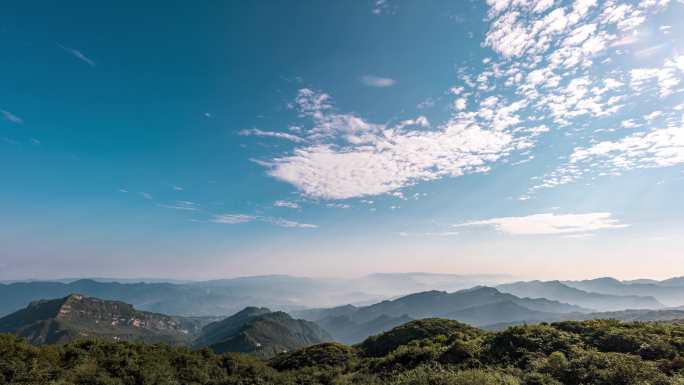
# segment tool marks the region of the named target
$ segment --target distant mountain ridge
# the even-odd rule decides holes
[[[181,316],[224,316],[233,314],[248,306],[255,306],[290,312],[311,308],[328,308],[345,304],[366,305],[419,292],[442,291],[452,292],[483,285],[493,287],[511,282],[511,277],[495,275],[471,275],[416,273],[379,273],[351,279],[298,277],[285,275],[273,275],[190,282],[160,282],[150,279],[145,282],[113,282],[109,279],[88,279],[41,282],[35,281],[0,284],[0,316],[19,310],[32,301],[49,298],[59,298],[75,292],[108,300],[117,300],[129,303],[141,310]],[[675,277],[663,281],[647,280],[620,281],[610,278],[579,281],[551,281],[574,289],[597,294],[619,296],[624,298],[587,298],[579,300],[558,296],[550,299],[552,292],[540,297],[574,304],[587,309],[606,310],[617,310],[621,308],[656,307],[656,303],[649,306],[650,296],[666,306],[684,306],[684,277]],[[515,291],[523,297],[539,297],[539,293],[531,292],[527,293]],[[533,309],[540,311],[552,311],[548,309]],[[643,298],[627,298],[623,297],[647,297]]]
[[[665,306],[652,296],[624,295],[602,294],[583,290],[569,286],[559,281],[527,281],[498,285],[496,288],[501,291],[520,297],[543,298],[554,300],[587,308],[597,311],[612,311],[628,309],[658,309]]]
[[[297,316],[316,322],[341,341],[349,343],[358,342],[371,335],[386,331],[406,320],[438,317],[454,319],[476,326],[484,326],[504,322],[535,322],[560,319],[589,312],[589,310],[581,307],[544,299],[520,298],[511,294],[503,293],[492,287],[476,287],[451,293],[440,291],[431,291],[411,294],[392,300],[388,300],[364,307],[344,306],[327,309],[314,309],[295,312]]]
[[[480,275],[476,276],[445,274],[415,273],[396,274],[374,274],[359,278],[344,279],[299,277],[284,275],[270,275],[190,282],[164,282],[153,280],[145,282],[114,282],[109,279],[91,279],[13,282],[0,285],[0,317],[22,308],[29,302],[41,299],[62,297],[75,292],[103,299],[124,301],[144,310],[182,316],[223,316],[232,314],[248,306],[259,306],[288,311],[314,307],[329,307],[349,303],[374,303],[386,298],[434,288],[464,288],[493,281],[500,283],[503,278],[496,276]]]
[[[590,310],[579,307],[545,299],[520,298],[513,295],[501,292],[494,288],[488,287],[477,287],[449,293],[440,291],[432,291],[412,294],[393,300],[384,301],[374,305],[359,308],[352,314],[352,318],[358,321],[368,321],[380,315],[400,316],[407,315],[415,319],[435,317],[448,317],[450,313],[476,306],[506,302],[511,302],[530,310],[539,312],[560,313],[586,312]]]
[[[609,277],[605,277],[595,279],[575,281],[560,281],[565,285],[585,291],[603,294],[623,296],[633,295],[642,296],[652,296],[664,305],[672,307],[684,305],[684,277],[678,277],[672,278],[662,281],[651,282],[642,280],[634,281],[622,281]]]

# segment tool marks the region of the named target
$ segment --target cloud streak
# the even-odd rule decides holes
[[[295,202],[286,201],[282,200],[276,200],[273,205],[276,207],[286,208],[297,209],[301,207]]]
[[[6,120],[12,123],[18,124],[22,124],[24,123],[23,119],[6,110],[0,110],[0,112],[5,120]]]
[[[366,75],[361,77],[361,82],[365,85],[371,87],[381,88],[390,87],[396,84],[395,80],[390,78],[380,77],[372,75]]]
[[[58,44],[59,47],[76,58],[92,67],[93,66],[95,66],[95,62],[84,54],[81,51]]]
[[[239,134],[241,136],[247,136],[268,137],[281,139],[288,140],[294,142],[303,142],[303,139],[295,135],[288,133],[282,132],[268,131],[264,131],[259,129],[253,128],[255,129],[245,129],[240,131]]]
[[[617,220],[613,218],[611,213],[601,212],[596,213],[576,214],[565,214],[545,213],[519,217],[506,217],[467,222],[454,225],[456,227],[490,226],[503,233],[513,235],[546,235],[569,234],[584,234],[602,230],[611,230],[625,228],[630,225],[622,224]]]
[[[285,228],[318,228],[318,225],[304,223],[285,219],[284,218],[265,216],[257,216],[242,214],[217,214],[219,215],[214,215],[210,221],[214,223],[235,225],[249,222],[258,221]]]

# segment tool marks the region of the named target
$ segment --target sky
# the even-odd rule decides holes
[[[357,276],[374,272],[498,273],[533,278],[642,277],[662,278],[684,274],[684,2],[680,0],[544,0],[414,1],[410,0],[207,2],[111,2],[9,1],[0,15],[0,77],[0,279],[102,276],[204,279],[265,274],[309,276]]]

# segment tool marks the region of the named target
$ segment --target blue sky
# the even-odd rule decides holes
[[[88,276],[211,278],[274,273],[324,276],[406,271],[501,273],[540,278],[574,278],[607,275],[627,278],[684,275],[684,80],[683,2],[672,0],[629,1],[559,0],[417,1],[206,2],[201,5],[119,1],[115,4],[11,2],[0,16],[0,40],[2,44],[0,103],[0,279]]]

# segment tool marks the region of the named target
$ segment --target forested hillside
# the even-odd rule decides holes
[[[213,384],[291,384],[490,385],[576,385],[585,384],[608,385],[664,385],[684,383],[684,326],[677,323],[628,323],[608,320],[576,321],[511,327],[502,332],[488,332],[452,320],[425,319],[407,323],[352,347],[337,343],[325,343],[275,357],[267,361],[235,353],[217,354],[208,349],[192,350],[188,348],[125,342],[111,342],[84,340],[60,346],[34,347],[12,335],[0,335],[0,384]]]

